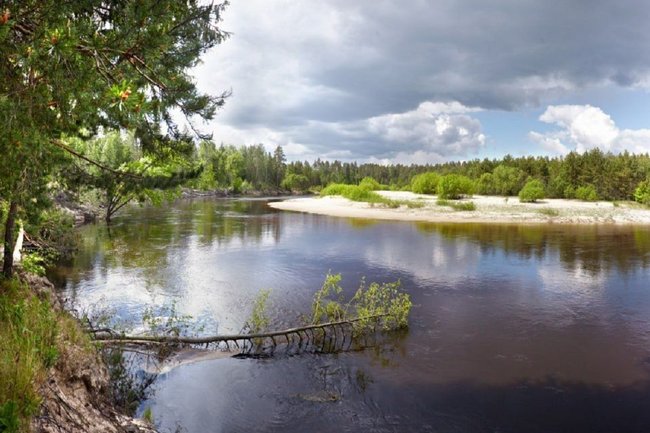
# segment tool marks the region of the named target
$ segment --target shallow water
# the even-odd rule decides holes
[[[278,431],[337,432],[341,431],[524,432],[650,432],[650,245],[650,227],[604,226],[425,224],[344,219],[273,211],[264,200],[198,199],[163,208],[132,208],[118,217],[109,232],[103,225],[82,228],[84,246],[72,266],[58,268],[55,277],[77,309],[92,312],[107,306],[118,320],[138,322],[147,307],[156,312],[173,303],[180,314],[190,315],[206,334],[238,332],[250,313],[251,304],[260,289],[271,288],[270,309],[274,327],[295,326],[328,271],[342,273],[345,290],[351,294],[363,276],[369,281],[400,281],[415,303],[408,332],[374,349],[335,355],[305,355],[264,359],[216,359],[177,367],[159,377],[153,397],[141,407],[151,407],[157,425],[165,432],[181,426],[185,432]]]

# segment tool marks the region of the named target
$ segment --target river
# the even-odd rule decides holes
[[[150,398],[139,409],[151,408],[156,425],[164,432],[182,431],[187,433],[273,431],[320,432],[650,432],[650,227],[616,226],[429,224],[359,220],[275,211],[263,200],[229,200],[208,198],[182,201],[160,208],[130,208],[117,217],[110,229],[101,224],[81,227],[82,247],[73,264],[59,267],[54,275],[64,295],[79,312],[106,311],[116,321],[139,323],[145,310],[161,315],[173,304],[178,314],[188,315],[204,334],[237,333],[250,315],[252,303],[261,289],[270,289],[269,310],[273,327],[283,328],[298,324],[328,271],[341,274],[348,296],[362,280],[385,282],[399,280],[414,302],[408,332],[372,349],[329,355],[306,354],[258,359],[217,359],[179,366],[161,375]]]

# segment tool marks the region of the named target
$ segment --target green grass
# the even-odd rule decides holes
[[[319,192],[321,196],[341,196],[353,201],[370,203],[371,205],[378,204],[384,205],[390,208],[398,208],[401,206],[406,206],[410,208],[420,208],[425,205],[421,201],[409,200],[394,200],[384,197],[376,192],[363,185],[358,185],[338,184],[334,183],[329,185]]]
[[[435,203],[439,206],[447,206],[457,211],[475,211],[476,207],[475,203],[470,201],[468,202],[457,202],[445,199],[438,199]]]
[[[543,215],[549,216],[550,217],[554,217],[559,216],[559,212],[557,209],[549,208],[540,208],[542,209],[538,209],[537,212]]]
[[[70,356],[77,356],[80,352],[76,350],[69,351],[68,347],[81,348],[82,352],[93,351],[94,347],[87,334],[83,332],[77,320],[67,313],[55,311],[47,301],[39,299],[26,284],[15,280],[0,280],[0,432],[8,433],[29,431],[30,418],[37,413],[41,402],[39,388],[47,378],[48,369],[58,363],[59,366],[70,364]]]
[[[31,293],[29,289],[17,281],[1,281],[0,287],[0,432],[13,432],[26,431],[30,417],[36,413],[40,405],[39,386],[46,378],[48,368],[55,364],[59,355],[57,346],[58,324],[57,316],[48,303],[39,299]]]
[[[450,205],[454,210],[459,211],[475,211],[476,207],[475,203],[470,201],[471,202],[463,202],[453,203]]]

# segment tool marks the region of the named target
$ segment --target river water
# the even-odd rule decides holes
[[[132,208],[118,216],[109,231],[103,224],[81,228],[83,246],[73,265],[57,268],[56,277],[65,295],[80,312],[96,312],[107,307],[114,320],[137,323],[146,309],[162,315],[173,304],[178,314],[190,315],[203,334],[237,333],[250,315],[253,300],[261,289],[271,289],[269,310],[274,328],[298,325],[300,315],[309,311],[312,296],[328,272],[341,273],[347,294],[353,293],[361,280],[385,282],[399,280],[414,302],[408,331],[374,349],[329,355],[278,356],[268,359],[217,359],[179,366],[158,377],[153,395],[140,408],[150,407],[157,426],[164,432],[249,432],[254,431],[343,432],[650,432],[650,227],[535,225],[426,224],[346,219],[275,211],[263,200],[209,199],[186,200],[164,208]]]

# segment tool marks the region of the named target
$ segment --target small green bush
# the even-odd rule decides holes
[[[544,186],[540,180],[534,179],[526,183],[519,193],[519,198],[520,202],[535,202],[540,199],[543,199],[545,196]]]
[[[415,193],[422,194],[435,194],[441,177],[438,173],[434,172],[427,172],[414,176],[411,182],[411,191]]]
[[[585,186],[578,187],[575,191],[575,198],[584,201],[597,201],[599,198],[595,188],[593,185],[589,185]]]
[[[353,201],[357,201],[373,203],[387,203],[389,200],[375,192],[360,186],[355,185],[337,184],[330,184],[320,192],[321,196],[339,195]]]
[[[320,191],[320,195],[325,196],[338,195],[342,196],[346,190],[350,185],[343,184],[337,183],[331,183],[324,188]]]
[[[640,182],[635,190],[634,194],[634,198],[636,202],[646,205],[650,205],[650,178],[644,181]]]
[[[440,180],[437,187],[437,192],[439,197],[445,199],[459,199],[465,196],[471,196],[473,192],[474,186],[473,182],[465,176],[454,174],[450,174],[442,177]]]
[[[373,178],[371,177],[365,177],[360,181],[359,186],[359,187],[373,191],[384,189],[384,185],[382,185]]]
[[[35,275],[44,276],[46,271],[45,267],[46,265],[46,260],[38,253],[29,253],[24,255],[21,260],[20,265],[24,271]]]

